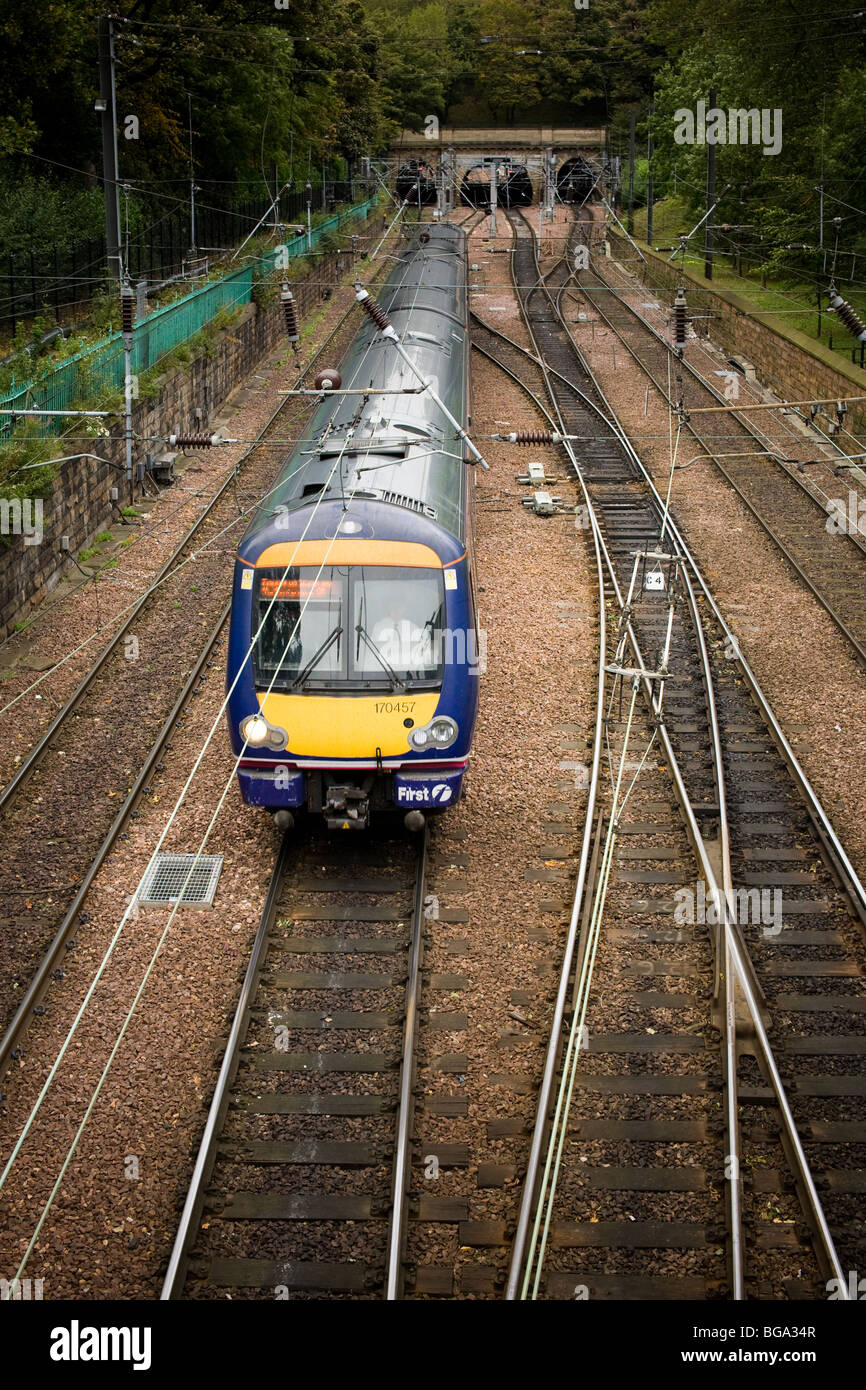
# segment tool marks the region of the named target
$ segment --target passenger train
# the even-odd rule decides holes
[[[411,830],[458,800],[470,755],[482,665],[473,589],[471,497],[474,475],[455,430],[374,321],[365,318],[331,391],[323,399],[239,544],[234,577],[227,676],[229,728],[242,796],[248,804],[271,810],[279,826],[288,828],[300,812],[322,813],[330,828],[364,828],[378,807],[401,807]],[[459,227],[425,223],[395,263],[378,299],[409,356],[462,427],[467,426],[469,358],[466,245]]]

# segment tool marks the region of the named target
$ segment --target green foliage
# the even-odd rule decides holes
[[[29,169],[25,168],[14,175],[7,173],[0,175],[0,245],[6,253],[22,254],[32,250],[38,259],[49,252],[55,244],[62,245],[74,240],[100,237],[104,227],[103,197],[99,188],[85,190],[34,175]]]
[[[573,0],[279,0],[152,0],[116,0],[114,14],[121,178],[132,186],[128,209],[132,231],[157,224],[187,197],[190,131],[200,207],[224,207],[236,197],[260,197],[274,173],[296,191],[309,178],[317,190],[323,160],[340,175],[363,154],[382,152],[402,128],[422,129],[428,115],[464,124],[610,124],[613,153],[625,154],[631,112],[637,115],[638,154],[645,158],[649,103],[654,96],[655,196],[676,195],[691,227],[705,210],[706,146],[675,143],[675,113],[716,91],[721,108],[782,110],[784,147],[776,157],[753,145],[717,146],[717,188],[724,191],[717,215],[717,245],[757,273],[827,280],[838,233],[837,284],[852,278],[866,251],[862,161],[866,122],[866,26],[860,17],[787,0],[594,0],[577,10]],[[28,0],[6,0],[0,11],[0,252],[23,253],[102,233],[101,136],[93,113],[96,73],[96,24],[104,0],[53,0],[45,7]],[[15,339],[12,359],[0,372],[0,385],[31,378],[41,348],[35,326]],[[97,296],[92,330],[101,336],[117,326],[117,299],[107,292]],[[818,182],[826,194],[823,248],[830,249],[830,265],[819,255]],[[262,307],[273,302],[273,287],[265,275],[256,277],[253,300]],[[53,346],[43,362],[78,350],[71,342]],[[124,139],[126,116],[138,118],[139,139]],[[644,197],[645,170],[637,165],[637,202]],[[289,271],[290,280],[306,268],[301,257]]]
[[[165,354],[157,363],[139,376],[138,383],[140,401],[150,399],[157,395],[167,375],[201,357],[208,357],[217,351],[219,333],[237,319],[243,311],[243,305],[233,310],[224,308],[197,333]],[[123,396],[118,395],[108,402],[105,408],[112,409],[112,403],[120,407]]]
[[[56,475],[56,466],[44,461],[63,455],[64,451],[60,439],[39,437],[35,433],[35,427],[26,422],[18,428],[19,433],[15,438],[0,444],[0,496],[10,501],[17,499],[43,499],[51,495]],[[7,547],[13,543],[14,536],[1,536],[0,543]]]
[[[664,39],[671,58],[657,77],[654,124],[656,193],[673,192],[685,199],[689,216],[696,222],[705,207],[706,146],[675,143],[675,112],[681,108],[692,109],[714,89],[718,108],[781,112],[782,147],[778,154],[764,155],[762,144],[719,144],[716,148],[716,187],[723,196],[716,215],[719,249],[739,256],[749,267],[826,280],[828,269],[818,251],[820,241],[818,184],[823,178],[826,194],[823,244],[832,247],[836,235],[831,218],[841,214],[837,279],[852,265],[851,254],[866,252],[866,222],[847,203],[863,207],[862,196],[853,196],[860,180],[866,121],[866,26],[853,24],[843,43],[836,42],[838,26],[829,13],[806,10],[788,0],[764,0],[758,9],[748,0],[696,0],[685,10],[674,0],[651,0],[648,15],[655,38]]]
[[[260,312],[272,306],[276,302],[278,295],[277,283],[272,274],[263,267],[257,265],[254,272],[251,293],[252,301]]]
[[[380,39],[379,74],[384,112],[395,128],[421,129],[427,114],[445,117],[451,107],[468,114],[465,123],[535,123],[538,119],[602,120],[619,105],[644,100],[651,89],[653,73],[662,65],[666,50],[651,35],[648,0],[592,0],[586,9],[577,10],[572,0],[456,0],[367,0],[367,11]]]
[[[383,138],[382,97],[375,74],[378,42],[357,0],[290,0],[284,9],[261,0],[119,0],[114,8],[120,172],[133,188],[128,205],[131,231],[159,221],[172,206],[189,173],[189,124],[192,117],[192,149],[201,206],[225,207],[227,197],[260,197],[276,163],[280,177],[297,189],[309,176],[317,186],[323,158],[345,174],[346,162],[379,147]],[[6,0],[0,11],[0,161],[0,251],[44,251],[56,243],[102,234],[101,133],[92,108],[97,72],[97,17],[107,12],[102,0],[55,0],[43,7],[28,0]],[[138,120],[138,139],[125,139],[129,114]],[[123,221],[128,207],[121,196]]]

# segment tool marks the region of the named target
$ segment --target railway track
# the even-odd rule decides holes
[[[803,439],[772,437],[751,419],[732,410],[721,392],[715,390],[685,357],[675,367],[684,377],[683,403],[687,414],[683,424],[694,443],[708,453],[717,468],[839,628],[861,663],[866,664],[866,540],[853,529],[827,531],[829,498],[798,469],[796,458],[783,461],[792,452],[803,451]],[[581,296],[617,337],[663,398],[671,403],[668,373],[672,358],[670,345],[593,266],[573,277]],[[588,246],[593,222],[585,219],[576,222],[577,237]],[[560,313],[568,282],[565,278],[557,287],[556,308]],[[725,406],[725,414],[688,414],[715,405]]]
[[[455,1220],[447,1199],[411,1196],[413,1165],[449,1164],[455,1157],[444,1144],[421,1155],[413,1145],[419,1006],[425,925],[427,831],[415,840],[377,830],[338,843],[321,835],[290,853],[283,842],[242,988],[161,1297],[269,1297],[402,1298],[406,1292],[441,1294],[450,1290],[450,1268],[407,1269],[404,1256],[408,1222],[414,1214],[426,1222]]]
[[[579,474],[604,558],[606,601],[627,612],[609,670],[605,727],[612,767],[648,759],[628,800],[596,824],[587,873],[580,876],[513,1254],[508,1297],[826,1297],[826,1282],[863,1259],[863,1229],[855,1204],[863,1187],[866,1128],[858,1117],[866,1080],[862,978],[864,893],[673,523],[667,523],[661,552],[661,503],[557,313],[556,292],[570,272],[561,261],[543,283],[526,223],[515,221],[514,281],[530,288],[521,295],[535,356],[488,328],[475,332],[533,396],[555,429],[581,435]],[[635,674],[661,661],[669,631],[669,679],[659,707],[660,683]],[[705,910],[715,888],[726,930]],[[643,588],[647,573],[662,569],[666,588]],[[563,1022],[584,1046],[568,1049],[562,1038]],[[632,706],[635,684],[643,688],[644,710]],[[680,601],[669,611],[667,594],[675,580]],[[671,555],[665,563],[638,558],[654,552]],[[623,980],[653,988],[623,991]]]
[[[20,1053],[29,1023],[45,1013],[52,985],[62,980],[64,956],[88,920],[81,914],[88,891],[119,837],[137,816],[141,798],[158,793],[163,756],[175,729],[183,726],[184,711],[209,678],[226,623],[234,542],[247,515],[236,494],[239,479],[257,497],[266,491],[286,450],[279,439],[295,398],[287,398],[274,411],[257,441],[247,450],[108,642],[0,794],[5,853],[0,868],[0,895],[5,944],[0,1012],[0,1079]],[[351,307],[307,364],[295,383],[301,385],[317,362],[343,348],[353,311]],[[138,659],[128,660],[128,638],[136,638]],[[18,706],[5,715],[15,723]]]

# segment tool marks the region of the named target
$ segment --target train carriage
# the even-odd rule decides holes
[[[344,388],[368,388],[364,394],[328,394],[239,544],[234,583],[228,670],[230,732],[244,801],[277,812],[279,825],[288,825],[301,809],[322,813],[331,828],[364,828],[377,807],[390,804],[403,808],[410,828],[457,801],[469,759],[481,666],[471,571],[471,472],[455,430],[373,322],[365,320],[342,368]],[[457,227],[430,224],[398,260],[379,297],[406,350],[456,419],[465,425],[468,405],[468,343],[465,238]]]

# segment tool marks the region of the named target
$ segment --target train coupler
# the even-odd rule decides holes
[[[366,829],[370,822],[370,802],[368,790],[352,785],[331,785],[327,789],[323,810],[328,829]]]

